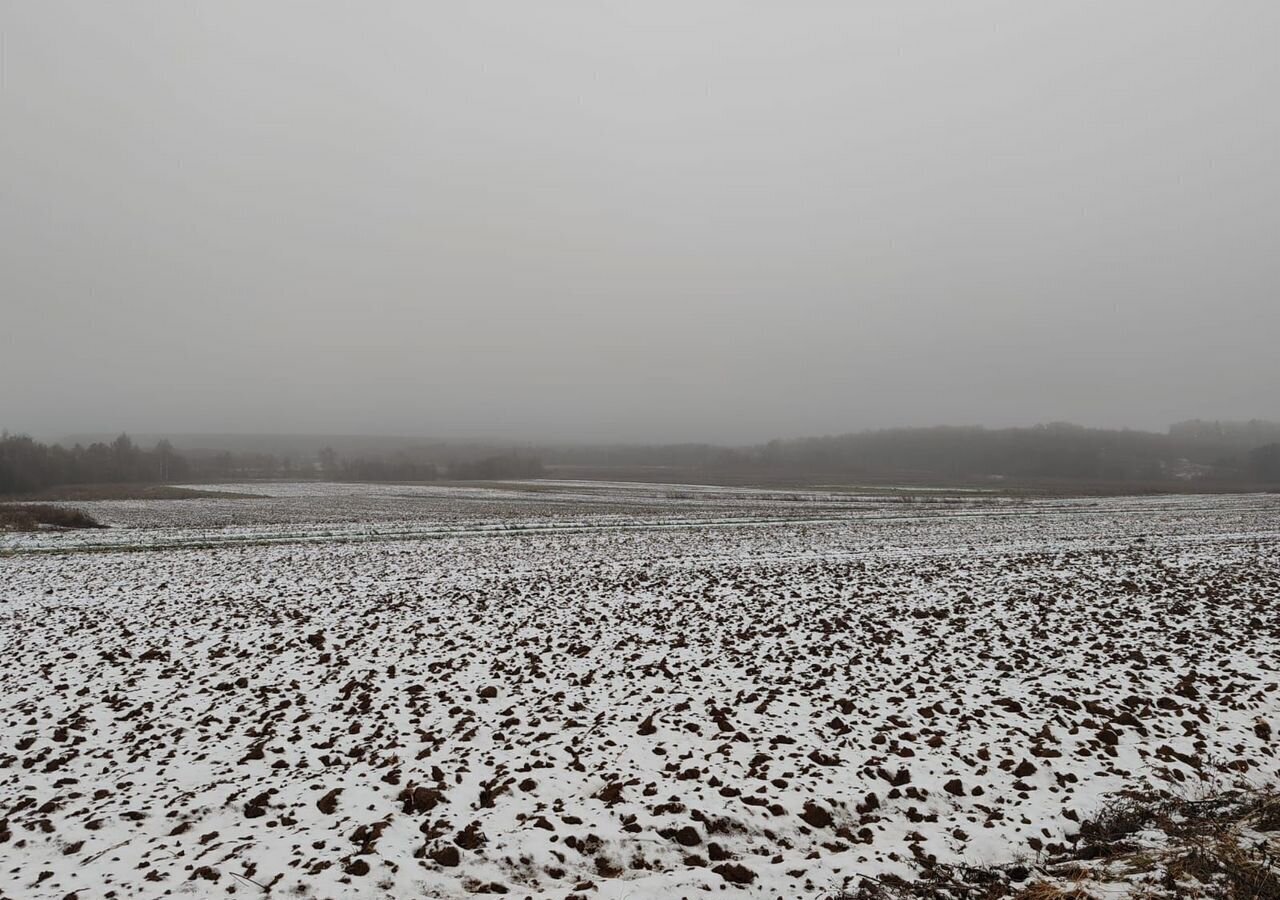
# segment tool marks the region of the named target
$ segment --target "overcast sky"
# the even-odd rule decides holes
[[[93,430],[355,432],[543,438],[745,440],[906,424],[1076,422],[1158,428],[1183,417],[1280,417],[1280,2],[1250,2],[710,2],[703,0],[624,2],[76,2],[0,0],[3,60],[0,135],[0,426],[50,437]]]

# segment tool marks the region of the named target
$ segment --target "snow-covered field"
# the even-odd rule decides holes
[[[312,484],[217,486],[260,498],[78,503],[113,529],[0,537],[0,897],[455,897],[487,892],[526,897],[831,897],[858,875],[907,871],[916,858],[992,863],[1053,850],[1111,792],[1153,785],[1184,791],[1276,780],[1280,763],[1280,496],[1250,495],[1018,501],[983,494],[912,502],[887,494],[769,492],[692,486],[535,482],[494,489]]]

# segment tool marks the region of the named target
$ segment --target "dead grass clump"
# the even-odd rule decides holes
[[[1265,798],[1259,802],[1253,827],[1260,832],[1273,832],[1280,831],[1280,796]]]
[[[1127,795],[1111,802],[1094,817],[1083,824],[1070,849],[1030,864],[981,867],[939,865],[921,866],[919,878],[905,879],[894,876],[861,877],[852,889],[849,883],[830,900],[1094,900],[1100,898],[1129,897],[1144,900],[1280,900],[1280,848],[1268,834],[1280,830],[1280,793],[1268,788],[1248,791],[1233,791],[1196,800],[1162,794]]]
[[[1076,884],[1065,888],[1043,880],[1038,880],[1013,896],[1018,900],[1090,900],[1091,895]]]
[[[880,876],[874,879],[863,877],[852,891],[847,889],[832,900],[998,900],[1015,896],[1026,896],[1027,900],[1064,900],[1058,894],[1047,895],[1034,884],[1023,888],[1031,873],[1026,866],[1018,864],[1003,866],[965,866],[936,865],[924,872],[919,879],[909,880],[893,875]],[[1072,900],[1084,900],[1088,895],[1081,894],[1078,898],[1072,894]]]
[[[1265,790],[1249,793],[1235,791],[1200,799],[1192,799],[1161,794],[1130,794],[1112,801],[1093,818],[1081,824],[1078,836],[1078,846],[1067,855],[1078,860],[1106,859],[1135,852],[1136,847],[1130,839],[1140,832],[1153,830],[1175,838],[1188,839],[1220,833],[1225,823],[1239,823],[1258,809],[1273,801],[1273,795]]]
[[[1217,838],[1195,843],[1189,848],[1176,854],[1167,862],[1162,886],[1179,897],[1193,892],[1196,885],[1205,896],[1224,900],[1280,900],[1280,878],[1270,856],[1265,849],[1246,849],[1235,834],[1227,834]]]
[[[44,528],[69,529],[102,528],[106,527],[81,510],[43,504],[0,504],[0,530],[17,531],[35,531]]]

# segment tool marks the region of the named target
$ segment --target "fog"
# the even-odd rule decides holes
[[[1024,424],[1054,420],[1154,428],[1187,417],[1280,417],[1280,102],[1280,5],[1270,2],[765,3],[652,0],[644,3],[28,2],[0,2],[3,48],[0,192],[0,427],[50,436],[99,430],[381,433],[545,439],[738,441],[924,423]]]

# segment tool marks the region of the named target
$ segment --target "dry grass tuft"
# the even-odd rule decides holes
[[[1016,900],[1089,900],[1091,895],[1078,886],[1063,887],[1045,880],[1039,880],[1015,894]]]
[[[82,511],[76,509],[44,504],[0,504],[0,531],[36,531],[45,528],[68,529],[102,528],[106,527]]]
[[[1118,797],[1081,826],[1070,850],[1030,866],[1019,864],[992,867],[932,866],[913,881],[895,877],[861,878],[855,887],[843,890],[832,900],[1093,900],[1126,897],[1135,900],[1280,900],[1280,841],[1268,836],[1280,830],[1280,795],[1270,789],[1231,792],[1196,800],[1152,794]]]

